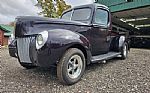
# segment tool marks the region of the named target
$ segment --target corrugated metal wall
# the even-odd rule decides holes
[[[123,11],[123,10],[135,8],[147,6],[149,5],[150,7],[150,0],[134,0],[131,2],[127,2],[127,0],[98,0],[98,3],[103,4],[109,7],[112,12]]]
[[[0,31],[0,45],[4,45],[3,44],[4,32],[1,30]]]
[[[125,0],[98,0],[98,2],[107,6],[117,5],[118,4],[125,3],[127,1]]]

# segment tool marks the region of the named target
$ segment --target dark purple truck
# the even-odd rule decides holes
[[[26,17],[24,16],[16,18],[15,36],[15,40],[9,45],[9,51],[11,56],[17,57],[20,64],[27,69],[37,67],[49,67],[53,66],[57,67],[57,75],[59,80],[63,83],[68,85],[73,84],[79,81],[84,73],[85,67],[89,64],[99,62],[103,62],[112,58],[119,56],[119,54],[122,59],[126,59],[128,53],[129,47],[129,43],[126,34],[120,34],[116,32],[112,31],[111,14],[109,10],[106,6],[99,4],[87,4],[89,5],[84,5],[72,8],[63,13],[60,19],[52,19],[40,17]]]

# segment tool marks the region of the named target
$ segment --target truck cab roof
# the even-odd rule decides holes
[[[110,9],[106,6],[105,5],[96,3],[91,3],[93,4],[88,4],[77,6],[74,7],[68,10],[66,10],[68,11],[79,8],[89,7],[93,9],[96,8],[101,8],[109,10]],[[65,12],[66,12],[66,11],[65,11]]]

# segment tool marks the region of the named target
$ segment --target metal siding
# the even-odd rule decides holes
[[[7,37],[5,36],[3,40],[3,45],[5,45],[3,46],[8,45],[8,43],[9,37]]]
[[[124,3],[127,1],[125,0],[98,0],[99,3],[109,6],[115,5],[119,4]]]
[[[103,5],[109,6],[109,7],[111,11],[112,12],[123,11],[124,10],[136,8],[140,7],[149,6],[150,6],[150,0],[133,0],[133,2],[128,2],[125,0],[98,0],[98,3],[105,4]]]
[[[3,45],[4,33],[1,29],[0,31],[0,45],[4,46]]]

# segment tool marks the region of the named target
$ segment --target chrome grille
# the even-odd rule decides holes
[[[29,51],[30,43],[34,38],[35,37],[26,37],[24,38],[18,38],[17,41],[18,57],[19,55],[20,62],[27,63],[32,63],[30,59]]]

